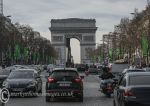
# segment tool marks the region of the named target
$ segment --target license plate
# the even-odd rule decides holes
[[[70,86],[70,83],[60,83],[59,86],[63,87],[61,86],[66,87]]]
[[[63,92],[59,94],[61,95],[59,96],[73,96],[73,92]]]
[[[54,96],[58,97],[56,96],[60,97],[63,97],[68,96],[66,97],[70,96],[68,97],[73,97],[73,92],[53,92],[55,93],[50,93],[50,95],[56,97]]]

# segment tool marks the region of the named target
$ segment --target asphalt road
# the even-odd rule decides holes
[[[45,102],[45,98],[44,96],[36,97],[30,97],[20,98],[22,97],[14,98],[10,98],[9,102],[5,105],[8,106],[113,106],[112,98],[113,96],[110,98],[107,97],[99,91],[98,92],[99,86],[99,79],[97,75],[88,75],[90,76],[85,76],[84,80],[83,78],[84,88],[84,101],[82,102],[78,102],[72,99],[62,99],[56,100],[53,102],[48,102],[50,103]],[[122,69],[127,67],[127,65],[113,65],[113,70],[114,72],[122,71]],[[43,77],[42,76],[43,82],[43,88],[42,92],[45,92],[45,77],[44,77],[46,73],[42,73]]]

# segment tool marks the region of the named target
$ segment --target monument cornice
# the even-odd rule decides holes
[[[83,30],[95,30],[96,32],[97,28],[98,27],[52,27],[48,28],[52,31],[59,30],[80,30],[78,29]]]
[[[52,18],[51,23],[75,23],[73,22],[78,23],[88,23],[86,22],[90,23],[88,22],[94,23],[92,22],[96,23],[96,20],[94,19],[88,19],[74,18],[70,18],[66,19],[53,19]]]

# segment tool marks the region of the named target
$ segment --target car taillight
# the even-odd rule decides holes
[[[82,82],[81,78],[75,78],[74,81],[76,83],[81,84]]]
[[[55,81],[55,79],[51,77],[48,77],[48,83],[54,83]]]
[[[129,97],[130,96],[134,96],[132,92],[130,90],[126,90],[123,92],[123,96]]]

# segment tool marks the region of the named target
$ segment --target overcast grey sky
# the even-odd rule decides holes
[[[72,18],[95,18],[96,20],[96,25],[98,28],[98,30],[96,34],[96,42],[99,43],[101,38],[103,34],[106,34],[114,30],[114,25],[120,24],[119,23],[121,18],[124,17],[133,17],[129,14],[133,12],[136,7],[139,11],[144,10],[147,3],[147,0],[3,0],[4,4],[4,15],[12,15],[11,20],[12,18],[13,23],[18,22],[22,24],[28,24],[35,29],[35,30],[40,32],[42,36],[47,37],[45,38],[51,39],[50,32],[48,28],[49,26],[50,28],[50,21],[51,19]],[[75,58],[75,61],[78,62],[80,58],[79,53],[79,49],[74,49],[73,47],[72,51]],[[72,41],[71,45],[79,48],[79,42],[75,40],[70,40]]]

